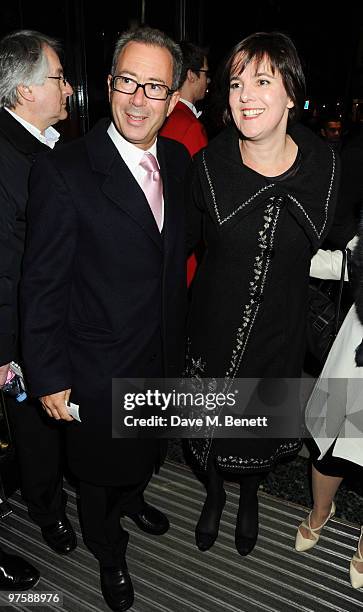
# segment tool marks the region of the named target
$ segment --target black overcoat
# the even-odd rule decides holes
[[[104,485],[134,484],[147,477],[156,458],[158,446],[155,440],[111,440],[111,378],[148,376],[148,365],[162,344],[164,368],[159,375],[178,376],[182,366],[184,342],[185,307],[185,229],[183,194],[183,177],[190,158],[184,147],[171,140],[158,138],[157,151],[163,181],[165,209],[164,228],[161,237],[143,192],[127,167],[107,133],[109,120],[102,120],[86,136],[59,149],[35,165],[31,180],[31,193],[28,207],[29,223],[22,289],[24,355],[27,374],[33,394],[40,396],[71,388],[71,400],[80,405],[81,423],[73,422],[67,425],[68,455],[71,468],[80,479]]]
[[[25,221],[29,176],[33,164],[36,158],[40,153],[49,151],[49,148],[30,133],[12,116],[4,109],[0,109],[0,116],[0,365],[19,360],[17,341],[18,337],[18,287],[25,240]]]
[[[207,251],[195,279],[188,328],[188,352],[187,375],[191,377],[209,377],[225,380],[227,389],[235,378],[264,378],[275,379],[300,377],[304,353],[305,326],[310,260],[326,235],[332,221],[337,193],[338,170],[334,152],[306,128],[296,125],[290,132],[299,149],[299,161],[296,171],[282,180],[268,179],[242,164],[239,146],[239,133],[231,126],[218,136],[196,158],[192,175],[188,226],[190,247],[197,243],[202,229]],[[218,465],[228,471],[268,470],[278,458],[296,452],[301,446],[300,440],[214,440],[208,438],[192,441],[192,450],[200,466],[205,468],[213,446]]]

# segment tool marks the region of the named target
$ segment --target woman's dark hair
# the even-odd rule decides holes
[[[289,111],[289,122],[295,122],[299,117],[303,108],[305,93],[305,79],[300,60],[294,45],[289,37],[279,32],[258,32],[247,37],[237,44],[229,54],[222,75],[222,85],[224,93],[224,119],[226,123],[232,121],[228,102],[229,92],[229,85],[232,69],[234,74],[241,74],[251,61],[258,64],[266,58],[270,64],[273,75],[277,70],[281,75],[284,86],[288,96],[293,101],[294,105]],[[236,57],[239,53],[242,57],[236,67]]]

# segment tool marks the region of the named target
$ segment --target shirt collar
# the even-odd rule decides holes
[[[145,153],[148,152],[154,155],[157,160],[157,139],[150,148],[146,151],[127,141],[118,131],[112,121],[107,131],[111,139],[115,145],[121,156],[130,168],[136,168],[140,163]]]
[[[199,118],[202,113],[202,111],[197,111],[196,107],[189,101],[185,99],[181,98],[178,100],[183,103],[190,108],[190,109],[196,117],[197,118]]]
[[[54,148],[55,144],[59,140],[60,136],[59,132],[57,131],[51,126],[46,129],[43,136],[38,128],[21,117],[9,108],[5,107],[5,110],[25,128],[29,132],[42,143],[46,145],[51,148]]]

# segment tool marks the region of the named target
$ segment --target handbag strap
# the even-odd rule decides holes
[[[339,321],[342,295],[343,291],[345,275],[347,260],[347,248],[342,253],[341,276],[340,276],[338,296],[337,298],[335,315],[334,324],[334,339],[339,331]]]

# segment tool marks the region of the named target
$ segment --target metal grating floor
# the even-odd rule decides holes
[[[134,612],[285,612],[295,611],[310,612],[356,612],[363,607],[363,589],[353,591],[349,582],[349,562],[356,546],[359,533],[358,528],[334,519],[325,528],[318,544],[310,553],[296,553],[293,547],[296,527],[306,514],[306,509],[260,493],[260,533],[258,543],[253,553],[246,558],[240,557],[234,547],[234,524],[238,503],[238,491],[233,484],[227,486],[227,502],[222,520],[219,538],[213,548],[205,553],[198,552],[194,543],[194,529],[205,495],[203,487],[187,467],[167,461],[159,476],[153,478],[147,490],[147,500],[166,512],[170,519],[171,529],[166,535],[159,537],[144,535],[128,518],[123,521],[130,534],[128,553],[128,563],[135,590]],[[108,610],[99,591],[98,564],[82,543],[77,514],[75,493],[69,490],[68,515],[78,534],[79,546],[69,557],[62,557],[51,552],[43,542],[38,529],[28,518],[23,502],[17,492],[10,500],[14,512],[2,522],[0,533],[1,545],[9,544],[13,550],[27,557],[41,572],[41,580],[34,591],[53,591],[63,594],[63,608],[52,606],[31,607],[26,605],[11,608],[21,610],[65,610],[69,612],[102,612]]]

